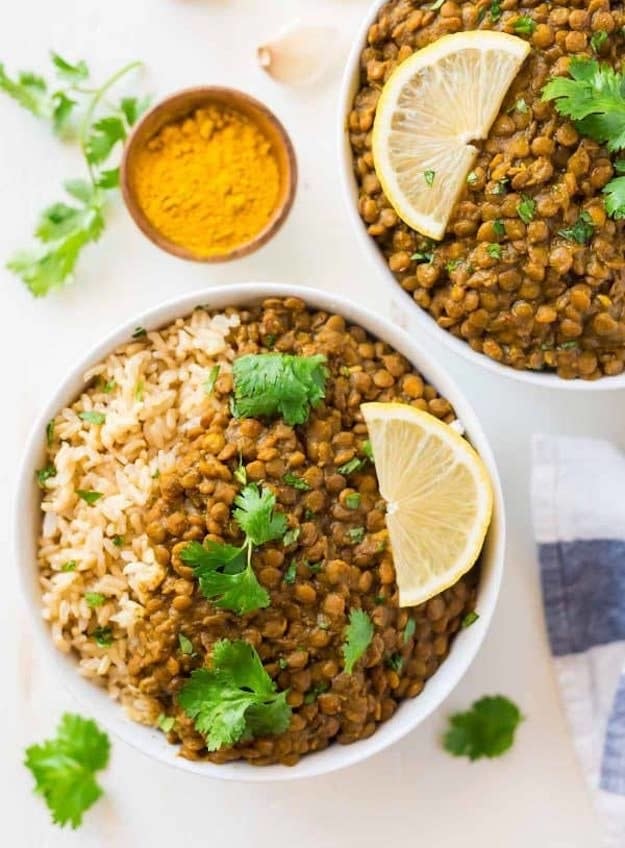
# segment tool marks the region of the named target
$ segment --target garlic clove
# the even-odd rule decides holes
[[[306,85],[318,80],[335,59],[339,40],[337,28],[296,24],[284,30],[272,41],[258,48],[257,55],[260,66],[278,82],[295,85]]]

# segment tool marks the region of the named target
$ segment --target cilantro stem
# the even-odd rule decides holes
[[[110,77],[100,88],[96,90],[92,100],[87,109],[81,125],[79,136],[80,146],[88,168],[91,181],[95,188],[96,180],[92,164],[89,161],[86,148],[88,134],[91,127],[96,109],[107,92],[124,76],[131,71],[142,67],[143,62],[139,61],[133,61],[122,68]]]

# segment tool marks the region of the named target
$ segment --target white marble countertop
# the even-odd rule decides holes
[[[292,134],[300,164],[300,187],[295,207],[282,233],[260,253],[225,266],[193,266],[164,255],[146,241],[118,205],[100,243],[86,251],[75,286],[38,302],[4,269],[0,270],[4,399],[1,486],[5,588],[0,597],[0,649],[5,670],[0,728],[0,807],[6,846],[84,846],[88,848],[217,844],[240,848],[252,843],[262,848],[296,844],[302,848],[358,848],[391,844],[462,848],[595,848],[599,842],[597,827],[562,715],[548,654],[529,519],[528,476],[530,433],[537,431],[596,434],[624,444],[625,394],[577,395],[536,389],[487,374],[428,341],[432,350],[455,375],[481,415],[500,464],[508,511],[509,538],[504,586],[492,629],[473,667],[442,709],[399,744],[360,766],[322,778],[279,785],[228,784],[200,778],[155,763],[115,740],[110,768],[102,775],[107,797],[88,813],[83,827],[74,833],[53,828],[43,803],[31,794],[31,777],[21,765],[24,746],[51,733],[62,711],[77,708],[47,667],[31,639],[31,626],[19,594],[9,543],[10,510],[21,449],[35,412],[77,355],[127,316],[181,292],[211,284],[260,279],[311,284],[341,292],[389,315],[392,286],[384,286],[356,247],[337,182],[336,99],[344,56],[367,6],[365,0],[91,0],[21,0],[3,7],[0,58],[9,68],[45,68],[48,49],[89,61],[97,79],[136,57],[146,61],[145,87],[159,95],[196,83],[223,83],[243,88],[271,105]],[[0,100],[0,260],[29,240],[36,212],[56,198],[61,179],[80,175],[80,157],[54,140],[47,129],[2,96]],[[279,87],[255,63],[256,46],[296,17],[340,28],[344,51],[331,74],[313,90]],[[445,714],[488,692],[512,697],[527,715],[513,750],[502,760],[472,764],[449,757],[438,746]]]

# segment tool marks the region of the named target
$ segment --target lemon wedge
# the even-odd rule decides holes
[[[509,87],[530,50],[529,44],[521,38],[497,31],[468,31],[445,36],[415,53],[399,65],[384,86],[377,108],[372,140],[372,147],[375,169],[385,194],[399,216],[412,228],[433,239],[441,239],[455,203],[464,185],[477,153],[472,141],[485,138],[497,115]]]
[[[393,554],[400,606],[418,605],[451,586],[474,565],[481,551],[492,514],[493,495],[489,475],[483,462],[472,446],[453,429],[430,414],[402,403],[364,403],[361,407],[368,429],[380,491],[387,503],[386,522]]]

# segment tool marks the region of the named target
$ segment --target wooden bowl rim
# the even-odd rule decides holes
[[[200,263],[216,263],[229,261],[247,256],[267,243],[278,231],[284,223],[294,203],[298,181],[297,159],[293,145],[287,130],[271,109],[251,95],[237,89],[221,86],[196,86],[183,89],[167,96],[150,108],[135,125],[125,143],[120,168],[120,186],[125,205],[135,223],[147,238],[158,247],[179,258]],[[260,113],[275,129],[287,161],[287,189],[281,204],[277,206],[265,227],[251,239],[226,253],[203,257],[198,256],[184,247],[169,240],[148,220],[137,200],[131,185],[130,175],[131,167],[130,162],[140,133],[146,122],[171,107],[196,98],[207,103],[213,100],[229,103],[235,108],[240,103]],[[201,108],[201,102],[197,102],[193,108]]]

